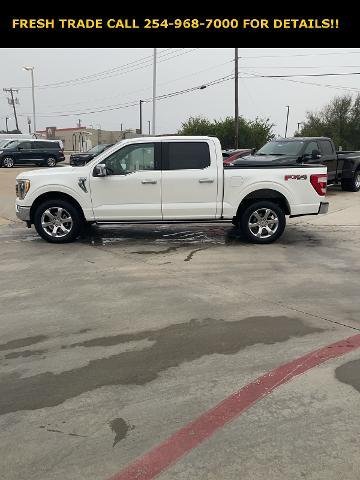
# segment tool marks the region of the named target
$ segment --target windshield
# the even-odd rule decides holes
[[[10,141],[1,147],[6,149],[16,147],[19,143],[19,141],[17,140],[12,140],[14,141]]]
[[[90,153],[96,155],[100,153],[106,149],[107,145],[101,144],[98,145],[93,147],[85,153]]]
[[[302,149],[304,142],[300,141],[271,141],[265,145],[256,152],[256,155],[295,155],[293,156],[299,155]]]
[[[11,140],[7,139],[2,139],[4,140],[0,140],[0,148],[4,148]]]

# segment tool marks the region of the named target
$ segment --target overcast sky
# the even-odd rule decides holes
[[[79,118],[84,126],[120,131],[121,122],[124,128],[139,128],[139,109],[137,102],[141,99],[152,99],[152,48],[132,48],[110,49],[0,49],[1,75],[0,128],[5,130],[5,117],[10,115],[9,128],[15,128],[12,109],[2,88],[19,88],[18,99],[19,126],[23,133],[27,132],[26,116],[32,114],[30,73],[21,69],[25,65],[34,66],[36,90],[37,129],[53,126],[60,128],[76,126]],[[247,119],[268,118],[275,124],[274,134],[284,135],[286,118],[286,105],[290,105],[289,136],[297,129],[297,122],[304,121],[306,111],[319,109],[334,96],[349,93],[356,94],[359,88],[359,76],[305,77],[295,77],[288,79],[254,78],[253,74],[270,75],[283,75],[356,72],[360,70],[360,49],[261,49],[239,48],[239,72],[240,77],[239,84],[239,113]],[[234,49],[174,48],[158,48],[157,87],[157,96],[184,90],[226,77],[234,73]],[[210,119],[220,119],[234,114],[234,80],[230,79],[204,89],[178,95],[157,102],[157,118],[156,133],[176,133],[182,123],[190,116],[202,115]],[[147,132],[147,121],[152,119],[152,103],[143,104],[143,129]],[[135,102],[135,106],[118,108]],[[103,112],[87,113],[95,110],[108,110]]]

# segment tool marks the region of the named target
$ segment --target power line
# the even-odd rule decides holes
[[[123,70],[121,69],[114,72],[110,74],[104,75],[98,75],[88,79],[84,78],[79,81],[68,81],[67,83],[57,84],[50,84],[37,87],[41,89],[48,88],[56,88],[69,87],[81,85],[95,82],[103,80],[117,76],[125,75],[129,73],[150,67],[152,63],[148,61],[131,66],[135,68],[132,68]],[[163,59],[157,63],[161,63],[186,54],[197,49],[192,49],[185,52],[181,52],[175,55],[169,56],[167,54],[162,57]],[[178,50],[183,50],[182,48]],[[168,57],[164,59],[163,57]]]
[[[45,117],[70,116],[86,115],[87,114],[98,113],[132,107],[138,104],[138,100],[134,100],[134,101],[123,104],[113,105],[104,107],[100,109],[87,110],[79,112],[80,111],[65,112],[67,113],[57,112],[53,112],[50,114],[38,114],[38,116]],[[227,75],[229,76],[222,77],[209,82],[185,89],[156,96],[156,100],[162,100],[194,91],[203,89],[234,78],[233,75]],[[152,101],[152,98],[148,98],[143,100],[144,104]],[[23,114],[20,116],[25,116],[28,114]]]
[[[345,90],[349,90],[359,92],[360,90],[360,89],[357,88],[338,85],[322,84],[311,82],[307,82],[299,80],[295,80],[286,78],[269,78],[272,80],[279,80],[289,82],[306,85],[313,86],[323,87],[335,89]],[[248,74],[252,76],[248,77],[240,77],[243,78],[259,78],[258,73],[259,72],[255,72],[251,73],[249,71]]]
[[[40,85],[35,86],[39,89],[48,88],[58,88],[68,86],[75,86],[79,84],[102,80],[103,79],[110,78],[119,74],[122,70],[126,70],[123,74],[129,73],[137,70],[141,68],[146,68],[151,65],[152,56],[150,55],[116,67],[92,74],[63,81]],[[356,54],[360,54],[360,51],[342,52],[315,53],[280,55],[268,55],[246,56],[238,56],[242,59],[261,58],[278,58],[297,57],[320,56]],[[185,49],[176,49],[173,53],[168,51],[174,49],[165,49],[158,55],[165,61],[169,60],[178,56],[186,54],[199,49],[195,48],[177,55],[173,54]],[[20,89],[26,89],[31,87],[25,86],[16,88]],[[276,68],[284,68],[282,67],[273,67]],[[168,55],[172,55],[167,59]]]
[[[196,71],[191,73],[165,82],[157,83],[158,86],[162,86],[171,83],[175,82],[184,78],[190,77],[204,72],[233,62],[233,59],[228,61],[220,63],[204,69]],[[147,87],[135,90],[117,95],[109,97],[105,97],[92,100],[94,102],[101,102],[105,100],[110,100],[134,93],[143,92],[151,89],[151,87]],[[84,101],[77,102],[66,104],[62,104],[62,106],[69,106],[80,105],[88,102],[88,100]]]
[[[360,72],[343,72],[339,73],[324,73],[304,74],[297,74],[277,75],[264,75],[260,74],[254,76],[256,77],[263,78],[280,78],[301,77],[314,77],[335,76],[341,76],[356,75],[360,75]]]
[[[303,82],[299,80],[291,80],[290,77],[315,77],[328,76],[351,75],[360,75],[360,72],[338,73],[314,74],[280,75],[264,75],[257,73],[251,73],[249,72],[245,75],[238,76],[241,78],[266,78],[283,80],[287,81],[291,81],[295,83],[301,83],[307,85],[326,86],[324,87],[347,89],[347,87],[335,86],[320,84],[312,84],[309,82]],[[85,110],[80,112],[78,111],[73,111],[64,113],[62,112],[53,112],[49,114],[38,114],[43,117],[70,116],[74,116],[98,113],[132,107],[138,104],[138,100],[136,100],[124,104],[110,105],[99,109]],[[193,87],[157,96],[156,100],[162,100],[212,86],[234,79],[234,74],[230,74],[225,76],[215,79]],[[144,103],[151,102],[152,98],[144,99]]]
[[[304,69],[321,68],[360,68],[360,65],[327,65],[307,66],[302,65],[300,66],[272,66],[262,65],[264,66],[256,65],[246,66],[242,65],[242,68],[246,69],[249,68],[272,68],[276,69],[280,68],[299,69],[306,68]]]
[[[61,82],[55,82],[47,84],[39,85],[35,86],[38,88],[50,87],[52,86],[74,82],[85,79],[87,79],[103,75],[108,73],[112,73],[119,70],[123,69],[126,67],[131,67],[140,63],[146,63],[151,56],[152,55],[148,55],[139,59],[120,65],[116,67],[99,72],[72,79],[60,81]],[[166,49],[161,52],[163,53],[167,51],[173,49]],[[23,89],[30,88],[25,86],[23,87],[17,87]],[[180,50],[182,49],[177,49]]]
[[[319,56],[341,55],[356,54],[360,54],[360,50],[356,51],[345,52],[341,51],[337,52],[317,53],[296,54],[284,55],[268,55],[246,56],[240,56],[239,58],[243,59],[254,58],[279,58],[298,57]]]
[[[36,86],[37,89],[71,87],[99,81],[121,75],[123,75],[152,66],[152,61],[147,60],[143,61],[149,57],[144,57],[144,58],[109,70],[86,76],[54,83],[45,84]],[[160,59],[158,63],[161,63],[195,51],[198,48],[194,48],[186,51],[182,48],[171,52],[160,55]],[[28,87],[17,87],[20,89],[30,88]]]

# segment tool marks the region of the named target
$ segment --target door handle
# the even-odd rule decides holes
[[[214,183],[214,179],[208,179],[204,178],[206,179],[199,179],[199,183]]]
[[[143,184],[157,184],[157,182],[158,181],[154,180],[145,179],[140,182]]]

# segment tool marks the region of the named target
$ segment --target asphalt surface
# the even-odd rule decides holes
[[[360,333],[359,298],[360,193],[346,193],[335,187],[329,190],[330,211],[329,215],[290,220],[282,239],[269,246],[248,245],[231,225],[172,225],[91,227],[86,235],[71,245],[50,245],[39,238],[36,233],[14,218],[14,178],[24,168],[0,169],[0,478],[6,480],[106,480],[192,421],[259,376],[313,350]],[[360,348],[326,362],[280,386],[163,471],[159,478],[166,480],[204,479],[295,480],[358,480],[360,476],[359,440]]]

